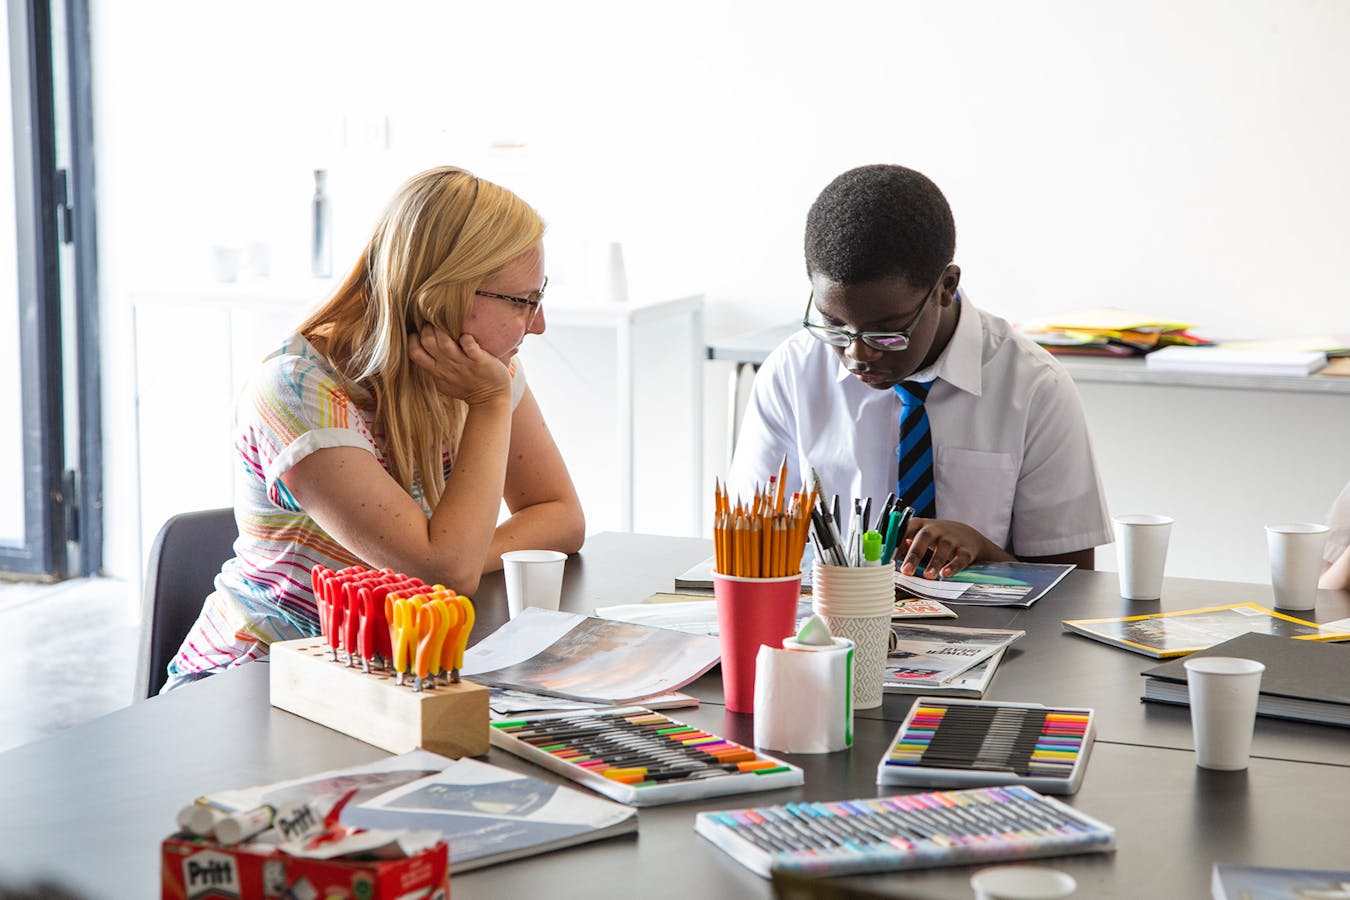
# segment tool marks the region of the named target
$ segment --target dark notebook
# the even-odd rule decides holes
[[[1350,727],[1350,648],[1341,644],[1312,642],[1259,633],[1247,633],[1193,653],[1192,657],[1219,656],[1252,659],[1265,664],[1256,714]],[[1185,656],[1142,671],[1146,677],[1144,700],[1189,705],[1184,662]]]
[[[675,590],[683,592],[702,591],[713,592],[713,573],[716,559],[714,555],[703,560],[674,578]],[[802,581],[801,590],[802,594],[809,595],[812,589],[812,578],[811,567],[814,556],[813,547],[808,543],[804,550],[801,568]]]

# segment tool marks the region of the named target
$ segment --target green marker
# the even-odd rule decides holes
[[[881,566],[882,547],[883,539],[881,533],[875,530],[867,530],[862,537],[864,566]]]

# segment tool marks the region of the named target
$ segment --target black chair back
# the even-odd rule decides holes
[[[233,545],[238,535],[232,507],[178,514],[170,518],[159,531],[149,555],[145,593],[147,599],[137,682],[147,698],[156,695],[167,680],[167,667],[202,610],[203,601],[214,588],[214,580],[224,562],[233,556]]]

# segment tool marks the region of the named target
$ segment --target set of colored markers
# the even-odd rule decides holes
[[[756,790],[766,790],[803,784],[802,770],[783,761],[639,706],[609,710],[547,714],[492,722],[491,741],[496,746],[537,763],[619,801],[637,807]]]
[[[820,502],[812,510],[812,539],[818,558],[828,565],[853,567],[892,565],[897,548],[904,539],[908,523],[914,512],[911,507],[898,508],[896,494],[891,493],[885,502],[876,521],[877,529],[871,529],[872,498],[854,499],[854,508],[846,538],[841,538],[842,521],[838,494],[834,495],[829,508],[825,506],[818,479],[813,471],[812,475]]]
[[[808,512],[814,504],[815,494],[804,487],[786,497],[787,462],[785,457],[778,474],[768,476],[763,489],[757,488],[748,504],[738,496],[733,506],[724,485],[715,482],[714,510],[715,570],[719,574],[752,578],[785,577],[799,573],[810,521]]]
[[[471,599],[441,585],[426,585],[422,580],[385,569],[377,571],[356,565],[335,571],[321,565],[312,568],[312,586],[319,614],[321,632],[327,640],[336,662],[342,652],[347,666],[354,666],[359,658],[363,671],[388,667],[400,686],[411,672],[414,692],[438,683],[457,683],[467,641],[475,619]]]
[[[698,813],[695,829],[751,870],[766,877],[778,869],[824,875],[838,875],[1100,851],[1114,847],[1114,829],[1022,784],[834,802],[793,803],[777,806]]]
[[[926,786],[1006,784],[1015,781],[1049,793],[1073,793],[1081,783],[1094,737],[1092,708],[1057,708],[1034,704],[918,697],[878,768],[878,783]]]

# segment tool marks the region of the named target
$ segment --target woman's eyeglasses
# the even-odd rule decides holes
[[[524,296],[515,296],[495,293],[481,290],[475,291],[476,295],[502,300],[517,304],[519,308],[528,309],[527,329],[532,323],[540,308],[548,282],[547,276],[545,276],[543,283],[539,289]]]

